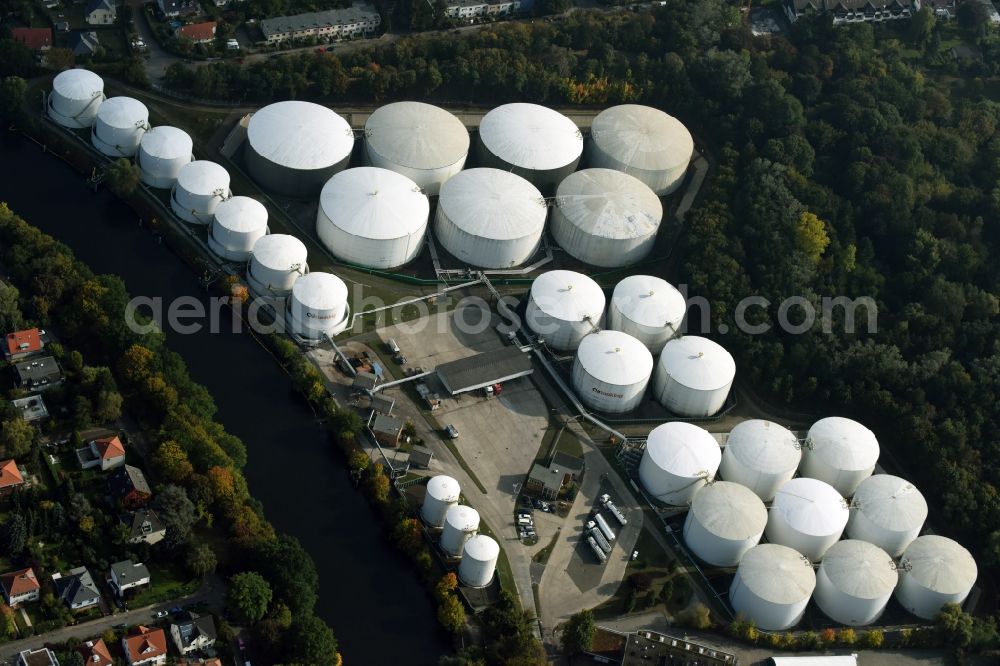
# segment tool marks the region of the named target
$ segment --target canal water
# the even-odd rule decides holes
[[[244,470],[252,495],[263,503],[266,516],[279,531],[295,535],[315,560],[321,580],[316,613],[332,626],[347,664],[433,664],[448,648],[435,620],[434,608],[407,562],[390,549],[371,506],[351,485],[339,453],[332,450],[311,411],[295,396],[288,377],[266,351],[248,334],[203,331],[188,335],[167,332],[168,345],[185,359],[193,379],[208,387],[218,407],[217,420],[246,444],[249,462]],[[105,190],[93,195],[79,175],[59,160],[41,152],[39,147],[4,130],[0,135],[0,159],[4,165],[0,196],[21,217],[70,247],[94,272],[119,274],[133,296],[161,297],[165,303],[180,296],[206,296],[192,271],[165,246],[161,246],[147,229],[139,227],[134,213]]]

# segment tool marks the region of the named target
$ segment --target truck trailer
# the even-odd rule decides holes
[[[606,563],[607,557],[605,553],[601,549],[596,542],[593,537],[588,537],[587,541],[595,555],[602,564]]]
[[[601,502],[606,509],[611,513],[623,528],[628,523],[623,513],[611,500],[609,494],[604,494],[601,498]]]
[[[611,542],[615,540],[616,536],[602,515],[598,511],[595,515],[594,519],[598,527],[608,541]]]
[[[590,528],[590,534],[600,547],[606,554],[610,554],[612,548],[610,543],[605,538],[599,529],[596,525]]]

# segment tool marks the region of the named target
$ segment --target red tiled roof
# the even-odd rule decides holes
[[[110,458],[120,457],[125,455],[125,449],[118,436],[114,436],[109,438],[103,438],[95,440],[96,447],[102,460],[106,460]]]
[[[82,655],[85,661],[88,666],[112,666],[113,661],[108,648],[103,639],[100,638],[95,641],[89,641],[77,647],[77,651]]]
[[[131,661],[139,661],[146,660],[167,652],[167,644],[165,632],[160,628],[153,629],[139,625],[136,635],[129,636],[124,639],[127,655]]]
[[[205,41],[214,39],[217,24],[214,22],[203,22],[201,23],[191,24],[180,27],[177,31],[178,36],[187,38],[193,41]]]
[[[0,488],[12,487],[23,483],[23,478],[14,458],[0,462]]]
[[[16,41],[22,41],[30,50],[38,50],[51,47],[52,43],[52,32],[50,28],[26,28],[20,27],[11,29],[12,38]],[[36,334],[38,329],[35,329]]]
[[[39,328],[28,329],[11,333],[6,336],[7,352],[10,355],[20,353],[26,353],[35,352],[41,350],[42,346]]]
[[[5,591],[8,598],[28,593],[34,590],[38,590],[40,585],[32,569],[27,568],[20,570],[7,573],[0,576],[0,583]]]

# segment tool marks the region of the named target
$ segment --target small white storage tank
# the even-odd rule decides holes
[[[809,429],[804,448],[800,471],[800,475],[821,480],[831,485],[843,496],[850,497],[861,482],[873,473],[881,449],[873,432],[862,424],[844,417],[828,417],[818,421]]]
[[[536,187],[523,178],[512,173],[489,168],[463,170],[450,179],[441,188],[435,220],[435,235],[440,244],[457,258],[475,266],[486,268],[509,268],[522,264],[534,255],[539,246],[548,211],[541,193]]]
[[[584,338],[600,326],[604,312],[605,296],[599,285],[586,275],[566,270],[551,270],[533,280],[526,312],[526,323],[533,332],[544,339],[547,345],[558,350],[575,350]]]
[[[320,340],[325,336],[331,337],[345,330],[348,324],[349,310],[347,303],[348,291],[346,284],[337,275],[321,272],[311,272],[296,279],[293,285],[286,315],[286,320],[294,333],[300,337],[312,340]]]
[[[617,331],[603,330],[586,336],[580,343],[572,372],[572,380],[575,391],[582,402],[590,408],[604,413],[619,414],[634,410],[641,403],[650,379],[653,367],[653,356],[643,344],[628,334]]]
[[[588,166],[616,169],[634,176],[646,184],[659,196],[670,194],[680,186],[694,152],[694,144],[691,134],[680,121],[657,109],[641,105],[627,104],[609,108],[597,115],[592,122],[588,154]]]
[[[977,564],[967,549],[951,539],[935,535],[927,535],[916,538],[908,547],[899,562],[899,583],[896,589],[896,598],[904,608],[918,617],[928,620],[933,620],[945,603],[962,604],[970,592],[978,576]]]
[[[657,197],[646,185],[629,175],[609,169],[586,169],[569,175],[558,185],[553,210],[551,232],[556,243],[571,256],[585,263],[600,267],[623,267],[642,261],[652,252],[663,214],[662,205]]]
[[[215,209],[207,244],[218,256],[235,261],[247,261],[256,242],[268,233],[268,213],[266,207],[255,199],[243,196],[233,196],[219,203]]]
[[[358,167],[343,171],[333,176],[322,188],[317,216],[316,229],[321,242],[341,261],[371,268],[388,269],[402,266],[416,257],[422,249],[429,216],[429,201],[412,180],[396,172],[376,167]]]
[[[801,448],[795,435],[786,428],[767,420],[751,419],[737,424],[730,433],[722,458],[719,472],[723,479],[747,486],[765,502],[771,501],[781,486],[793,477],[801,459]]]
[[[648,493],[664,503],[678,506],[690,504],[696,493],[714,478],[721,460],[721,449],[713,436],[703,428],[690,423],[676,421],[660,425],[649,433],[638,470],[640,481]]]
[[[103,78],[88,70],[82,69],[71,69],[62,72],[54,78],[52,91],[49,96],[47,108],[49,117],[61,126],[69,128],[87,128],[92,126],[101,105],[105,99]]]
[[[713,341],[699,336],[684,336],[670,339],[662,349],[654,378],[654,398],[669,410],[681,416],[697,418],[715,415],[724,406],[734,380],[736,367],[732,356],[722,347]]]
[[[246,166],[251,176],[266,188],[282,194],[299,197],[314,196],[329,178],[347,166],[354,146],[354,133],[346,120],[328,108],[313,103],[301,101],[282,101],[265,106],[252,115],[247,127]]]
[[[437,196],[442,184],[461,171],[466,161],[470,146],[469,132],[455,115],[439,107],[420,102],[404,101],[381,106],[370,115],[365,125],[366,156],[369,164],[394,171],[411,179],[430,196]]]
[[[427,484],[425,497],[421,512],[422,518],[426,524],[432,527],[442,527],[447,513],[450,508],[457,505],[460,497],[461,491],[459,483],[452,477],[444,475],[438,475],[431,478]]]
[[[851,505],[847,533],[850,538],[868,541],[887,551],[892,557],[899,557],[920,533],[928,515],[928,505],[921,493],[912,483],[897,476],[883,474],[872,476],[861,482],[855,492]]]
[[[483,117],[480,124],[477,156],[479,165],[513,172],[527,179],[546,195],[550,195],[558,184],[577,168],[583,151],[582,133],[572,120],[556,111],[540,105],[524,103],[511,103],[494,108]]]
[[[183,220],[196,224],[207,225],[212,221],[217,205],[231,196],[230,177],[226,169],[217,163],[205,160],[197,160],[181,167],[171,193],[171,207],[175,214]]]
[[[881,616],[898,582],[896,566],[891,557],[883,550],[867,542],[847,539],[834,544],[827,552],[818,570],[814,598],[819,608],[834,621],[851,626],[865,626],[873,623]]]
[[[175,127],[167,126],[159,126],[151,129],[142,135],[136,161],[140,169],[140,177],[143,182],[152,187],[166,189],[172,187],[181,168],[193,160],[193,141],[187,133]]]
[[[793,549],[777,544],[760,544],[749,550],[742,559],[730,588],[729,597],[734,610],[755,623],[758,628],[769,631],[781,631],[791,628],[800,621],[816,585],[816,575],[809,560]]]
[[[767,526],[765,531],[768,541],[788,546],[813,561],[820,561],[828,549],[839,540],[849,519],[849,509],[846,501],[832,486],[816,479],[801,477],[790,480],[782,485],[775,496],[769,514]]]
[[[661,278],[645,275],[634,275],[621,280],[615,287],[607,313],[608,327],[627,333],[643,342],[653,354],[659,354],[668,341],[678,334],[686,313],[686,302],[684,296],[673,286]]]
[[[247,281],[256,294],[264,296],[287,296],[291,291],[296,280],[309,272],[307,262],[307,248],[297,237],[283,234],[265,235],[257,241],[252,250],[247,273]]]
[[[731,567],[738,564],[746,552],[759,543],[767,523],[767,511],[762,501],[748,489],[738,484],[721,481],[717,481],[703,487],[696,492],[685,520],[683,532],[687,546],[700,560],[719,567]]]
[[[458,577],[462,583],[471,587],[480,588],[489,585],[493,578],[500,550],[499,546],[495,540],[485,535],[477,534],[464,543],[461,562],[458,569]]]
[[[478,532],[480,517],[477,511],[469,506],[457,505],[449,508],[445,515],[444,525],[440,541],[441,548],[449,555],[453,557],[461,556],[466,542]]]
[[[138,150],[142,136],[149,129],[148,110],[144,104],[133,98],[121,96],[111,98],[103,102],[98,109],[92,128],[91,137],[93,146],[103,154],[110,157],[133,157]]]

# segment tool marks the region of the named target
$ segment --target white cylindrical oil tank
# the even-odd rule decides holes
[[[667,342],[678,334],[686,313],[686,302],[684,296],[673,286],[661,278],[645,275],[634,275],[621,280],[615,287],[607,313],[608,327],[627,333],[643,342],[653,354],[659,354]]]
[[[723,479],[747,486],[765,502],[771,501],[781,486],[793,477],[801,459],[801,448],[796,436],[786,428],[767,420],[751,419],[737,424],[730,433],[722,458],[719,473]]]
[[[247,261],[256,242],[268,233],[268,213],[266,207],[255,199],[243,196],[234,196],[218,203],[215,209],[207,244],[218,256],[235,261]]]
[[[816,479],[801,477],[787,481],[778,490],[771,507],[765,533],[769,542],[782,544],[794,549],[812,561],[820,561],[828,549],[839,540],[849,519],[849,510],[846,500],[830,485]]]
[[[47,111],[50,118],[61,126],[69,128],[87,128],[92,126],[101,105],[105,99],[103,78],[88,70],[82,69],[71,69],[62,72],[54,78],[52,91],[48,98]]]
[[[387,269],[399,267],[414,259],[422,250],[429,214],[429,201],[412,180],[396,172],[376,167],[358,167],[343,171],[333,176],[322,188],[316,222],[317,234],[325,246],[341,261],[370,268]]]
[[[450,179],[441,187],[435,221],[435,237],[444,248],[458,259],[478,267],[500,269],[519,265],[530,259],[539,247],[548,211],[542,196],[536,187],[520,176],[492,168],[480,168],[463,171]]]
[[[817,421],[809,430],[803,450],[803,457],[799,471],[801,475],[822,480],[834,487],[842,496],[851,497],[858,485],[873,473],[881,449],[873,432],[862,424],[844,417],[828,417]]]
[[[303,101],[283,101],[266,106],[252,115],[247,127],[246,165],[251,176],[260,184],[266,188],[285,195],[299,197],[313,196],[333,175],[347,166],[354,144],[353,131],[345,119],[326,107]]]
[[[330,273],[318,272],[311,272],[296,279],[293,285],[286,315],[286,321],[295,335],[312,340],[322,340],[325,336],[332,337],[346,329],[350,311],[347,304],[348,292],[346,284],[338,277]]]
[[[478,532],[480,521],[479,513],[473,508],[462,505],[457,505],[449,508],[445,514],[444,525],[440,541],[440,545],[443,551],[454,558],[462,555],[464,544]]]
[[[133,157],[138,150],[142,136],[149,129],[148,110],[144,104],[133,98],[121,96],[108,99],[101,104],[97,112],[91,131],[91,140],[94,147],[106,156],[115,158],[124,157]]]
[[[713,436],[707,430],[690,423],[676,421],[659,425],[648,435],[638,471],[641,483],[648,493],[664,503],[678,506],[690,504],[696,493],[715,477],[721,460],[721,449]]]
[[[469,132],[455,115],[439,107],[420,102],[404,101],[385,105],[375,110],[365,123],[365,141],[367,161],[370,165],[392,170],[407,177],[420,186],[429,197],[438,195],[441,187],[447,180],[461,171],[466,161],[470,146]]]
[[[283,234],[275,234],[262,236],[255,244],[252,250],[247,273],[247,280],[250,286],[260,296],[287,296],[292,290],[294,283],[299,277],[308,273],[307,250],[304,244],[296,237]]]
[[[450,508],[457,505],[460,497],[461,491],[459,483],[452,477],[444,475],[438,475],[431,478],[427,484],[425,497],[421,512],[422,520],[431,527],[442,527],[447,513]]]
[[[159,126],[151,129],[142,135],[136,161],[140,169],[140,177],[143,182],[152,187],[164,189],[170,189],[176,180],[180,169],[193,160],[193,141],[187,133],[175,127],[167,126]]]
[[[488,586],[493,578],[500,550],[499,546],[495,540],[488,536],[481,534],[477,534],[466,541],[463,547],[462,558],[458,571],[458,577],[462,583],[471,587],[479,588]]]
[[[524,103],[511,103],[494,108],[482,118],[479,128],[477,150],[478,165],[512,172],[525,178],[547,195],[551,195],[559,183],[577,168],[583,151],[582,134],[573,121],[556,111],[540,105]]]
[[[765,543],[756,546],[748,551],[741,560],[729,592],[730,601],[735,611],[754,623],[760,629],[771,631],[783,631],[796,625],[802,617],[816,585],[816,575],[809,560],[794,550],[782,545]]]
[[[907,548],[899,561],[899,583],[896,589],[896,598],[904,608],[918,617],[927,620],[934,619],[945,603],[962,604],[970,592],[978,576],[977,564],[967,549],[951,539],[936,535],[927,535],[916,538]]]
[[[654,378],[654,398],[669,410],[681,416],[696,418],[714,415],[724,406],[735,377],[736,366],[732,356],[722,347],[715,342],[699,336],[683,336],[670,339],[662,349]]]
[[[767,511],[762,501],[748,489],[738,484],[721,481],[717,481],[704,486],[696,492],[685,520],[683,531],[685,541],[689,549],[700,559],[714,566],[723,567],[737,566],[745,553],[759,543],[767,523]]]
[[[558,186],[552,215],[551,232],[556,243],[571,256],[585,263],[600,267],[619,267],[631,265],[647,258],[652,251],[663,214],[663,208],[657,196],[641,181],[624,173],[609,169],[588,169],[570,174]]]
[[[597,115],[592,122],[587,162],[589,166],[615,169],[633,175],[647,185],[659,196],[670,194],[680,186],[694,152],[694,143],[691,134],[680,121],[657,109],[641,105],[627,104],[609,108]]]
[[[827,552],[818,570],[814,599],[821,610],[834,621],[851,626],[865,626],[873,623],[881,616],[898,582],[897,568],[891,557],[884,550],[864,541],[847,539],[834,544]]]
[[[897,476],[881,474],[869,477],[859,484],[852,499],[847,533],[850,538],[868,541],[887,551],[892,557],[899,557],[920,533],[928,515],[928,505],[921,493],[913,484]]]
[[[572,380],[575,391],[582,402],[590,408],[604,413],[617,414],[631,411],[638,407],[643,398],[650,379],[653,367],[653,356],[643,344],[628,334],[617,331],[603,330],[586,336],[580,343],[572,372]]]
[[[589,277],[580,273],[562,270],[551,270],[533,280],[526,312],[526,323],[530,329],[554,349],[568,351],[577,349],[583,339],[600,326],[604,312],[605,296],[599,285]]]
[[[181,220],[196,224],[207,225],[212,221],[217,205],[231,196],[230,177],[226,169],[217,163],[205,160],[198,160],[184,165],[180,168],[171,193],[171,209]]]

